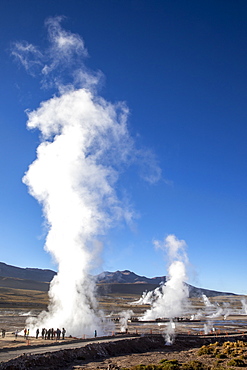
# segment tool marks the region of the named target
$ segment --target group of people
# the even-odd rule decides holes
[[[50,340],[51,339],[55,339],[59,340],[61,339],[65,339],[65,335],[66,331],[63,327],[61,331],[58,327],[55,331],[53,328],[46,330],[48,329],[44,328],[41,330],[41,333],[42,339],[46,339]],[[24,331],[24,338],[28,340],[30,331],[29,329],[25,328]],[[36,338],[37,340],[40,334],[40,330],[38,328],[36,331]],[[5,329],[1,329],[2,334],[2,338],[6,337],[5,336],[6,331]],[[15,332],[15,338],[17,338],[19,332],[17,329]]]
[[[55,331],[52,327],[51,329],[42,328],[41,333],[40,332],[39,328],[37,328],[36,331],[36,339],[38,339],[40,335],[41,334],[42,339],[49,340],[54,340],[52,339],[60,340],[60,339],[64,340],[65,338],[66,331],[63,327],[61,331],[58,327]],[[24,330],[24,338],[28,340],[29,338],[30,330],[26,328]],[[5,329],[1,329],[2,333],[2,338],[6,337],[5,336],[6,331]],[[17,329],[15,332],[16,339],[19,333],[19,332]],[[94,336],[96,339],[97,335],[97,330],[95,330],[94,332]]]
[[[65,337],[65,335],[66,331],[63,327],[61,331],[58,327],[55,331],[52,327],[51,329],[42,328],[41,333],[42,339],[48,340],[53,339],[51,340],[56,339],[58,340],[66,338]],[[38,339],[40,332],[38,328],[36,331],[36,339]]]

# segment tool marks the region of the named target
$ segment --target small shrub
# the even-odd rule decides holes
[[[243,353],[239,352],[239,350],[235,349],[237,350],[233,350],[230,352],[230,356],[233,357],[237,357]]]
[[[216,358],[221,359],[227,358],[226,354],[224,353],[217,353],[215,356]]]
[[[243,367],[245,366],[245,362],[241,359],[239,358],[234,358],[236,359],[232,359],[228,362],[228,366]]]
[[[222,360],[216,360],[214,366],[217,367],[222,363]]]
[[[151,364],[145,365],[141,364],[143,365],[137,365],[131,368],[133,370],[163,370],[164,368],[164,366],[160,364],[161,365]],[[177,370],[177,367],[176,369],[171,367],[167,368],[164,369],[171,370]]]
[[[220,360],[216,360],[212,367],[210,367],[210,370],[224,370],[228,369],[227,370],[231,369],[231,368],[227,366],[228,367],[223,366],[222,363],[224,361]]]
[[[207,368],[204,364],[199,361],[193,360],[195,361],[190,361],[186,363],[182,364],[182,370],[206,370]]]
[[[160,365],[162,370],[178,370],[180,368],[179,365],[178,360],[173,359],[171,360],[163,360],[159,361],[162,363]]]
[[[178,360],[174,359],[169,360],[165,359],[160,360],[160,363],[166,363],[177,364],[178,366]]]
[[[198,355],[200,356],[203,355],[210,355],[214,357],[215,356],[219,353],[220,349],[218,347],[217,349],[218,342],[215,342],[215,343],[207,345],[203,345],[198,351]]]
[[[214,348],[212,346],[208,346],[204,345],[198,350],[198,354],[199,356],[204,355],[209,355],[213,353]]]
[[[231,349],[228,347],[224,347],[222,350],[222,354],[223,352],[226,356],[230,354],[231,353]]]

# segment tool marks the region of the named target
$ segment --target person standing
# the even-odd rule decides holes
[[[45,335],[46,329],[44,328],[42,328],[41,335],[42,335],[42,339],[45,339]]]
[[[58,327],[57,330],[57,339],[60,340],[61,331]]]
[[[62,339],[64,340],[65,339],[65,335],[66,331],[65,328],[62,328]]]
[[[48,329],[47,334],[47,340],[50,340],[51,334],[51,329]]]

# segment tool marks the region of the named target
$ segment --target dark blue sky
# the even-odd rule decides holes
[[[47,35],[44,23],[47,17],[61,15],[66,17],[62,24],[65,29],[82,37],[89,54],[85,64],[90,69],[104,73],[98,93],[110,102],[125,101],[130,110],[129,130],[138,145],[154,152],[162,170],[162,178],[156,185],[148,185],[135,175],[136,170],[132,169],[121,178],[120,186],[126,189],[127,197],[139,215],[132,228],[118,227],[105,236],[105,247],[102,258],[104,270],[129,269],[141,275],[154,276],[166,274],[166,261],[159,252],[154,250],[152,242],[172,233],[187,243],[187,251],[190,262],[190,283],[207,288],[246,293],[245,279],[246,243],[246,187],[247,183],[246,166],[247,111],[246,107],[247,89],[247,1],[132,1],[88,0],[54,1],[50,0],[24,1],[11,0],[2,2],[0,12],[1,35],[0,46],[0,93],[1,185],[0,242],[3,262],[26,267],[55,268],[49,256],[43,251],[44,235],[40,206],[29,194],[21,179],[28,167],[35,157],[35,151],[39,141],[37,132],[26,131],[26,109],[35,110],[42,101],[49,99],[56,93],[54,89],[42,89],[37,71],[32,76],[10,55],[13,42],[25,40],[44,50],[48,44]]]

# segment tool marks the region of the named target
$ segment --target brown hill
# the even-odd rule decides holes
[[[31,280],[23,279],[8,277],[1,277],[0,275],[0,288],[12,288],[16,289],[33,290],[47,292],[49,289],[49,283],[47,282],[42,282]]]
[[[10,277],[22,279],[26,279],[35,281],[44,282],[50,282],[53,278],[56,273],[55,271],[50,270],[46,269],[30,268],[23,268],[17,267],[0,262],[0,276],[3,277]]]

